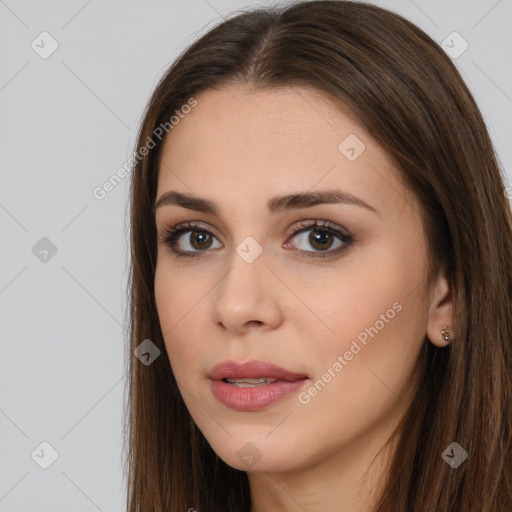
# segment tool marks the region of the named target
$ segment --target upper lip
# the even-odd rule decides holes
[[[263,361],[259,361],[255,360],[242,363],[228,360],[215,365],[208,374],[208,377],[213,380],[220,380],[228,378],[238,379],[249,378],[272,378],[287,381],[295,381],[309,377],[303,373],[297,373],[286,370],[274,364]]]

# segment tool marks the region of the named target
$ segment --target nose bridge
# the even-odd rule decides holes
[[[256,322],[275,326],[280,318],[280,308],[275,292],[275,287],[268,281],[272,278],[272,274],[267,267],[267,259],[261,245],[253,239],[247,237],[236,247],[228,260],[228,271],[218,284],[212,309],[212,316],[215,323],[222,324],[228,329],[239,330],[248,322]]]
[[[262,252],[256,257],[254,252],[254,248],[245,241],[237,246],[228,260],[229,271],[219,284],[219,289],[217,295],[218,299],[230,300],[237,299],[242,300],[246,304],[259,301],[261,299],[260,288],[268,276],[264,275],[269,272],[266,266],[266,262]]]

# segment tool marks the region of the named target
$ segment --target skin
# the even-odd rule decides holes
[[[214,235],[210,243],[191,245],[191,229],[180,236],[177,249],[201,252],[197,258],[177,257],[160,236],[154,287],[158,313],[171,365],[187,408],[213,449],[227,464],[248,472],[252,501],[251,512],[342,509],[346,512],[369,511],[382,484],[394,445],[378,453],[411,403],[417,383],[417,357],[424,341],[444,347],[440,326],[452,323],[451,289],[441,274],[429,290],[426,285],[427,251],[418,201],[404,188],[396,163],[343,106],[306,87],[254,92],[243,86],[231,86],[196,94],[198,105],[177,125],[166,139],[160,163],[156,201],[170,189],[209,199],[221,209],[218,215],[194,211],[175,204],[156,209],[157,232],[182,222],[195,220]],[[264,360],[310,377],[301,390],[308,390],[351,346],[361,332],[373,325],[397,302],[402,307],[359,351],[323,388],[304,405],[295,393],[259,411],[235,411],[215,400],[207,374],[215,364],[228,359],[239,361]],[[276,196],[334,188],[349,192],[372,206],[377,212],[352,204],[323,204],[270,214],[266,200]],[[342,242],[333,235],[328,257],[307,257],[323,250],[307,240],[314,227],[298,236],[291,233],[300,221],[329,221],[353,234],[355,241],[341,252],[335,252]],[[350,134],[355,134],[367,148],[352,162],[337,147]],[[253,237],[264,251],[250,264],[235,251],[247,236]],[[236,454],[250,441],[260,459],[249,468]]]

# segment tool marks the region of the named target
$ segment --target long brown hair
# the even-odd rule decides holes
[[[301,2],[287,7],[258,9],[235,15],[214,27],[182,53],[161,79],[147,106],[139,132],[131,184],[130,341],[127,352],[129,374],[125,424],[127,448],[128,512],[178,512],[194,509],[200,512],[248,512],[251,504],[247,474],[227,465],[215,454],[191,418],[177,389],[159,326],[154,291],[157,242],[153,206],[156,195],[160,155],[164,137],[154,137],[161,125],[172,135],[169,119],[203,89],[240,83],[261,90],[284,86],[311,86],[348,106],[351,112],[398,162],[403,178],[421,205],[432,276],[444,271],[453,288],[454,341],[442,350],[425,340],[419,363],[421,379],[415,398],[400,427],[399,444],[376,512],[512,511],[511,430],[512,408],[511,382],[512,360],[512,219],[499,164],[480,111],[453,63],[440,47],[418,27],[393,12],[365,3],[338,0]],[[453,470],[440,455],[455,440],[470,454],[465,463]],[[134,349],[147,338],[161,350],[161,356],[147,367],[134,356]],[[153,147],[142,158],[140,151],[152,139]]]

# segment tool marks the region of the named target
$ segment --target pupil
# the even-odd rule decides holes
[[[318,249],[327,249],[330,247],[332,240],[332,235],[327,232],[316,231],[312,231],[309,237],[309,240],[312,246]]]

